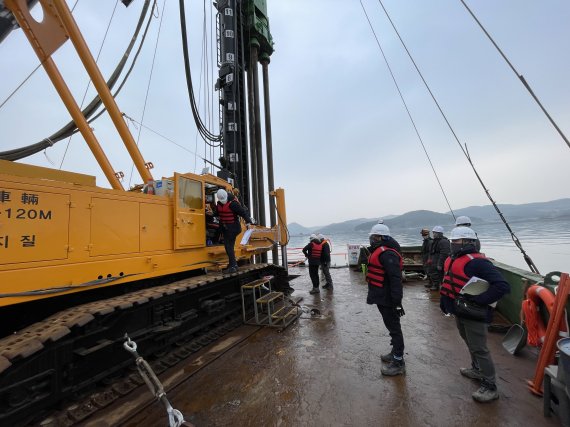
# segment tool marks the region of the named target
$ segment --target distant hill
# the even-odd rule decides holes
[[[312,233],[312,230],[301,225],[295,222],[287,225],[288,229],[290,235],[307,235]]]
[[[499,204],[499,208],[508,221],[547,219],[570,217],[570,198],[549,201],[516,205],[512,204]],[[399,228],[427,227],[431,229],[436,225],[441,225],[448,228],[454,224],[451,212],[441,213],[425,210],[416,210],[398,216],[390,215],[383,217],[384,223],[390,227]],[[373,225],[379,222],[377,218],[359,218],[323,226],[307,228],[297,223],[293,223],[289,225],[290,234],[309,234],[313,232],[319,232],[324,234],[359,231],[369,231]],[[474,225],[486,222],[499,222],[500,218],[492,205],[472,206],[453,211],[456,216],[465,215],[470,217]]]
[[[329,225],[317,228],[315,231],[319,233],[327,234],[343,232],[350,232],[355,230],[360,224],[365,223],[372,221],[377,224],[378,219],[374,220],[370,218],[359,218],[338,223],[334,223]]]
[[[570,216],[570,198],[566,198],[545,202],[530,203],[518,205],[510,204],[498,204],[499,208],[508,220],[513,219],[528,219],[551,218],[556,218]],[[486,222],[490,222],[501,221],[495,209],[492,205],[486,205],[484,206],[472,206],[460,209],[454,211],[457,216],[462,215],[466,215],[472,217],[477,217]]]
[[[448,226],[454,222],[453,217],[449,214],[444,214],[426,210],[420,210],[416,211],[412,211],[393,218],[384,220],[384,224],[392,228],[411,228],[416,227],[420,228],[425,227],[432,228],[436,225]],[[369,231],[376,222],[368,222],[359,225],[354,229],[358,231]]]

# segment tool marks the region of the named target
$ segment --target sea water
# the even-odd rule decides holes
[[[525,251],[531,258],[542,275],[552,271],[570,272],[570,219],[544,220],[511,221],[509,224]],[[502,222],[479,224],[472,227],[477,233],[481,242],[481,250],[485,255],[503,263],[529,271],[530,269],[524,260],[521,252],[514,243],[508,230]],[[368,231],[354,231],[324,235],[331,240],[333,245],[332,265],[337,267],[347,265],[348,261],[347,244],[355,244],[368,245]],[[420,228],[393,228],[391,231],[394,238],[403,246],[419,246],[423,243],[420,234]],[[299,249],[305,246],[309,240],[309,236],[291,236],[288,248],[288,255],[289,261],[302,260],[303,256]],[[453,226],[444,226],[445,231],[444,235],[448,238]]]

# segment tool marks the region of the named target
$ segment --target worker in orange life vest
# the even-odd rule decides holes
[[[490,402],[499,398],[495,378],[495,368],[486,342],[487,326],[491,322],[493,308],[488,305],[496,302],[504,295],[510,291],[510,287],[497,268],[484,255],[479,253],[476,247],[477,235],[470,227],[455,227],[451,233],[451,256],[446,259],[444,266],[444,278],[440,291],[440,308],[444,313],[455,314],[457,327],[461,336],[467,345],[471,356],[471,368],[460,368],[460,374],[468,378],[481,381],[480,388],[472,394],[473,399],[483,403]],[[469,296],[469,302],[474,303],[487,308],[487,316],[485,320],[476,320],[460,316],[456,312],[454,302],[467,282],[473,277],[477,277],[489,283],[488,289],[479,295]]]
[[[323,253],[323,259],[320,267],[322,272],[323,280],[326,282],[322,289],[333,290],[333,283],[332,278],[330,272],[331,258],[332,246],[330,240],[326,238],[321,234],[317,234],[318,239],[323,245],[328,247],[328,251],[325,253]]]
[[[229,194],[223,189],[219,189],[216,194],[218,201],[216,206],[218,215],[221,223],[225,249],[228,257],[228,268],[223,271],[226,273],[232,273],[236,272],[238,268],[235,256],[235,251],[234,247],[236,238],[241,231],[241,225],[239,221],[240,216],[245,220],[248,228],[253,222],[245,209],[234,196],[233,194]]]
[[[327,257],[330,259],[330,247],[322,242],[320,240],[315,234],[310,234],[310,242],[302,250],[303,253],[308,260],[309,264],[309,273],[313,287],[310,292],[310,294],[316,294],[320,293],[319,284],[319,268]]]
[[[405,373],[404,348],[404,341],[399,317],[405,316],[405,312],[402,306],[403,291],[402,284],[402,275],[403,261],[400,246],[396,240],[391,237],[389,228],[383,224],[375,224],[369,233],[370,243],[367,274],[366,279],[368,286],[367,304],[376,304],[391,338],[392,350],[387,354],[381,356],[381,360],[386,363],[381,369],[382,375],[393,376]]]

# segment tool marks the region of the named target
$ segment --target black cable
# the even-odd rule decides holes
[[[372,31],[377,44],[383,57],[401,99],[417,136],[426,156],[434,174],[445,200],[454,219],[455,219],[455,215],[443,187],[423,141],[413,118],[401,91],[391,68],[374,29],[363,4],[361,0],[360,3],[367,20]]]
[[[381,0],[378,0],[388,19],[407,53],[415,68],[433,100],[460,148],[471,166],[473,171],[484,190],[487,196],[511,235],[512,240],[522,253],[525,261],[533,273],[540,274],[537,268],[530,257],[527,255],[520,242],[510,227],[502,213],[482,180],[475,167],[467,150],[467,146],[464,148],[434,95],[420,70],[395,26],[390,16],[384,6]]]
[[[460,0],[470,14],[491,42],[495,47],[517,77],[522,83],[542,110],[548,119],[563,139],[570,149],[570,142],[539,100],[522,74],[519,74],[512,64],[480,22],[463,0]]]
[[[190,67],[186,25],[185,15],[184,0],[179,0],[179,7],[181,30],[185,72],[188,93],[192,112],[198,130],[204,139],[214,142],[218,142],[222,140],[222,135],[216,135],[210,132],[202,122],[196,102],[194,94]]]
[[[37,153],[78,132],[78,129],[74,122],[70,121],[66,125],[50,136],[45,138],[37,143],[15,149],[0,152],[0,159],[12,161],[19,160]],[[150,0],[145,0],[137,26],[130,43],[122,57],[121,61],[107,82],[107,84],[110,89],[114,87],[129,57],[148,11]],[[148,20],[147,25],[137,52],[130,67],[114,97],[118,94],[127,80],[135,64],[145,39],[152,17],[152,13]],[[102,103],[98,94],[82,112],[86,118],[90,118]],[[88,121],[91,123],[107,110],[104,109]],[[154,5],[156,4],[156,0],[154,0]]]

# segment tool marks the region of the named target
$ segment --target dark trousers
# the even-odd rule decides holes
[[[404,351],[404,341],[400,321],[400,317],[396,313],[393,307],[389,307],[377,305],[385,325],[389,332],[391,339],[392,351],[395,356],[399,357],[403,357]]]
[[[480,322],[464,318],[456,317],[456,322],[460,335],[467,345],[471,357],[472,367],[480,371],[485,381],[491,385],[495,385],[495,368],[489,351],[487,345],[487,330],[488,324],[485,322]]]
[[[310,265],[309,263],[309,273],[313,287],[314,288],[318,288],[319,286],[319,265]]]
[[[321,268],[323,275],[323,280],[325,280],[326,284],[332,286],[333,284],[332,278],[330,272],[330,262],[326,262],[321,264]]]
[[[432,268],[429,272],[428,274],[432,285],[435,285],[439,287],[441,286],[443,279],[443,271]]]
[[[225,250],[228,257],[228,266],[229,268],[233,267],[237,267],[237,264],[235,256],[235,252],[234,247],[237,235],[240,234],[230,230],[224,227],[223,233]]]

